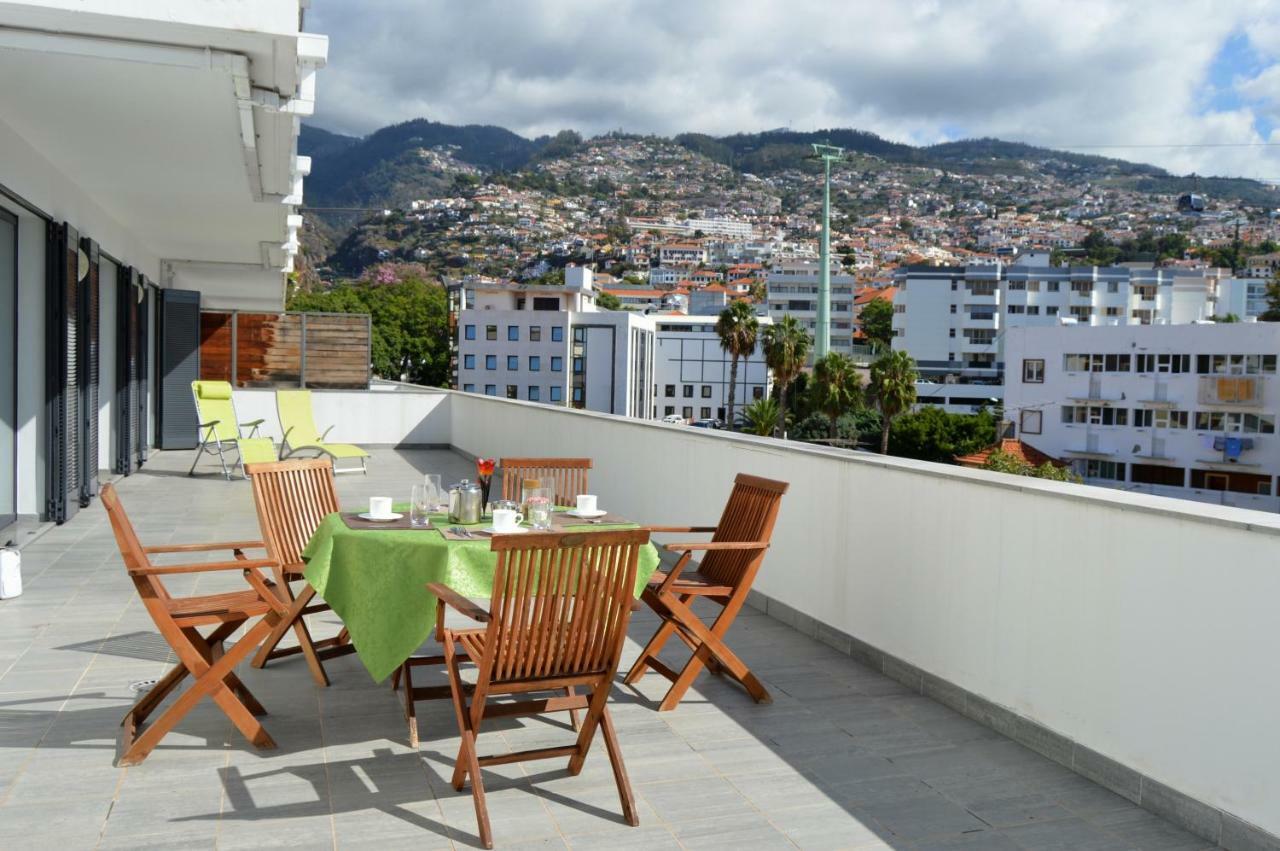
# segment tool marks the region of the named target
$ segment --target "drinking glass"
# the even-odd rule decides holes
[[[526,504],[525,508],[527,521],[534,529],[547,530],[551,528],[551,520],[554,503],[554,490],[550,488],[532,488],[526,491]]]
[[[442,483],[442,478],[440,474],[433,474],[429,473],[424,476],[424,485],[427,491],[426,496],[431,503],[434,511],[447,510],[447,493]]]
[[[410,523],[412,527],[424,528],[430,525],[429,516],[435,508],[435,494],[430,490],[430,486],[424,483],[413,485],[411,494],[410,507]]]

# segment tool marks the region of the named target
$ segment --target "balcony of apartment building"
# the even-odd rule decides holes
[[[1101,488],[1045,481],[426,388],[386,385],[366,391],[313,390],[317,417],[338,423],[333,438],[360,443],[371,451],[370,474],[338,478],[341,502],[358,507],[371,495],[403,496],[425,472],[468,477],[474,456],[589,456],[592,488],[611,511],[650,524],[712,523],[735,474],[745,472],[790,481],[771,548],[748,608],[728,633],[728,642],[762,678],[774,702],[759,706],[728,679],[704,673],[676,711],[654,711],[664,680],[653,675],[613,693],[617,734],[640,803],[640,828],[630,828],[615,814],[608,762],[595,752],[580,777],[531,763],[528,771],[493,769],[488,807],[499,845],[698,847],[711,843],[854,848],[1277,848],[1280,744],[1272,714],[1280,693],[1272,657],[1280,632],[1273,610],[1280,583],[1272,564],[1280,522],[1274,515]],[[332,686],[319,688],[296,658],[240,674],[270,712],[262,718],[281,748],[256,752],[212,709],[188,716],[141,767],[112,767],[120,714],[170,656],[133,596],[100,507],[94,505],[23,547],[26,593],[0,604],[1,834],[9,848],[34,831],[63,847],[286,843],[339,848],[366,842],[475,845],[470,798],[447,783],[459,740],[447,704],[419,703],[420,747],[409,748],[396,694],[371,680],[354,655],[329,661]],[[255,538],[259,532],[247,481],[186,474],[190,453],[163,451],[116,484],[148,543]],[[500,724],[489,747],[518,749],[564,732],[534,721]],[[264,433],[280,439],[270,389],[237,389],[240,417],[265,419]],[[637,612],[625,656],[633,659],[656,621]],[[336,632],[338,619],[326,612],[315,629]],[[688,655],[664,651],[672,666]]]

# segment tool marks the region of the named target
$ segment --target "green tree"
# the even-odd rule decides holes
[[[730,356],[729,392],[727,406],[727,427],[733,430],[736,396],[736,383],[739,359],[752,355],[756,349],[759,333],[759,324],[752,306],[744,301],[735,301],[720,313],[715,326],[722,350]]]
[[[615,311],[624,309],[618,297],[610,293],[602,291],[598,291],[596,298],[596,306],[601,309]]]
[[[1010,474],[1066,482],[1078,483],[1083,481],[1067,467],[1060,467],[1049,462],[1034,466],[1013,455],[1000,450],[995,450],[984,464],[983,469]]]
[[[894,311],[892,303],[886,299],[877,296],[863,307],[858,320],[864,335],[867,339],[875,352],[881,352],[890,349],[894,332],[892,326]]]
[[[781,409],[777,399],[770,397],[763,397],[744,407],[743,414],[746,424],[746,431],[752,434],[762,436],[768,436],[773,434]]]
[[[779,396],[779,409],[776,436],[781,437],[785,434],[785,415],[787,407],[787,390],[803,370],[813,338],[804,326],[790,314],[786,314],[778,322],[767,327],[764,332],[764,347],[766,362],[773,373]]]
[[[1266,322],[1280,322],[1280,273],[1277,274],[1266,288],[1267,309],[1259,315],[1259,320]]]
[[[865,435],[878,434],[880,430],[880,417],[877,411],[863,408],[855,412],[844,414],[838,418],[836,438],[854,445]],[[815,411],[794,425],[789,436],[801,441],[826,443],[829,439],[830,429],[829,420],[823,413]]]
[[[442,285],[424,280],[418,273],[399,271],[402,276],[386,283],[387,275],[397,274],[384,269],[372,280],[358,283],[346,281],[326,292],[297,293],[287,305],[288,310],[370,314],[372,327],[371,356],[373,374],[382,378],[434,386],[447,386],[449,381],[447,296]]]
[[[855,408],[861,399],[862,379],[851,358],[839,352],[830,352],[815,363],[813,373],[814,380],[811,390],[814,406],[827,416],[829,421],[829,438],[837,438],[837,422],[840,417]]]
[[[880,448],[881,454],[887,454],[891,426],[894,419],[910,410],[916,399],[915,384],[917,377],[914,361],[905,350],[884,353],[871,365],[868,392],[869,398],[880,412],[882,419]]]
[[[924,405],[920,410],[902,415],[893,422],[890,432],[889,449],[891,455],[950,464],[955,457],[978,451],[995,442],[997,433],[996,417],[985,408],[977,414],[952,414],[935,405]]]

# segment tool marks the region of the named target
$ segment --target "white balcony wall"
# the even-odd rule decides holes
[[[1274,658],[1280,635],[1274,602],[1280,598],[1280,571],[1274,566],[1280,521],[1273,515],[1075,485],[1042,482],[946,466],[808,447],[456,393],[448,403],[452,444],[477,455],[592,456],[592,485],[605,508],[656,523],[714,524],[737,471],[790,481],[771,553],[755,587],[782,603],[1010,709],[1164,783],[1276,833],[1280,831],[1280,737],[1275,734],[1274,708],[1280,701]]]
[[[446,446],[450,444],[449,404],[465,395],[423,388],[419,390],[401,389],[378,392],[338,390],[313,390],[311,396],[315,423],[322,432],[332,425],[327,441],[342,443],[348,442],[374,446],[425,445]],[[234,391],[235,410],[241,422],[264,419],[259,433],[279,443],[282,435],[273,389],[238,389]]]

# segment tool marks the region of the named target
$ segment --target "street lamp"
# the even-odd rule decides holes
[[[812,143],[813,154],[805,159],[822,161],[824,169],[824,187],[821,241],[820,246],[820,268],[815,346],[815,357],[819,359],[830,352],[830,312],[831,308],[830,275],[830,172],[831,162],[843,160],[844,148],[825,144]]]

